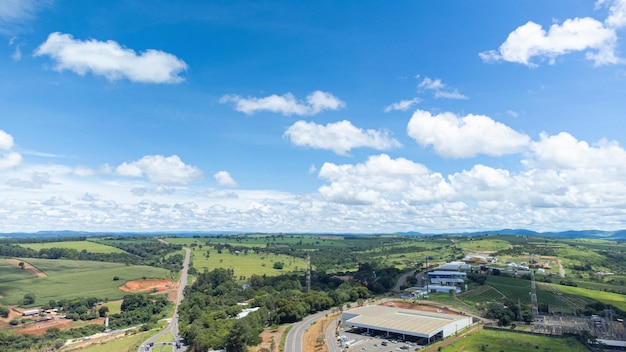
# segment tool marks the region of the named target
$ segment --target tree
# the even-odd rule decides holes
[[[7,307],[1,306],[0,307],[0,317],[4,318],[8,318],[10,311]]]
[[[25,267],[25,263],[23,262],[19,262],[18,265],[21,269],[24,269]]]
[[[105,317],[108,312],[109,312],[109,308],[107,306],[103,306],[98,309],[98,313],[100,317]]]
[[[273,264],[273,268],[276,269],[283,269],[284,265],[284,263],[280,262],[276,262]]]
[[[113,281],[118,281],[120,279],[119,276],[114,276],[113,279]]]
[[[28,293],[23,296],[23,300],[22,301],[23,305],[31,305],[35,303],[35,295],[31,293]]]

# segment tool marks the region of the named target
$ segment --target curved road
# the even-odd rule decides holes
[[[177,341],[181,341],[178,334],[178,306],[183,299],[184,289],[187,283],[187,276],[190,259],[190,248],[182,247],[185,251],[185,258],[183,264],[183,266],[178,284],[178,292],[175,304],[174,314],[167,327],[160,332],[146,340],[139,348],[138,352],[145,352],[153,350],[149,346],[161,345],[164,343],[156,343],[154,342],[167,333],[172,333]],[[174,346],[174,352],[181,352],[185,351],[184,345],[180,344],[179,347]]]

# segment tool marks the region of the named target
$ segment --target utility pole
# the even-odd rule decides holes
[[[311,286],[311,271],[310,254],[307,254],[307,262],[306,281],[306,293],[310,292]]]

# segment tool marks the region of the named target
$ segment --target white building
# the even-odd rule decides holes
[[[467,316],[437,313],[375,305],[356,308],[346,311],[342,313],[342,325],[345,325],[387,335],[396,335],[405,340],[411,339],[416,340],[420,340],[428,344],[445,338],[455,334],[464,329],[472,324],[472,318]]]

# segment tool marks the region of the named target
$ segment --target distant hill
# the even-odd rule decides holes
[[[499,230],[491,230],[475,232],[452,233],[430,234],[425,234],[417,232],[408,232],[398,233],[405,235],[426,236],[449,235],[462,235],[469,236],[492,235],[498,234],[503,235],[539,236],[544,237],[569,238],[584,238],[607,239],[626,239],[626,230],[609,231],[595,230],[573,230],[557,232],[540,232],[524,229],[503,229]]]
[[[8,233],[0,233],[0,239],[5,238],[50,238],[73,237],[123,236],[177,236],[182,237],[227,235],[239,234],[243,235],[250,234],[264,234],[257,232],[217,231],[191,231],[187,232],[183,231],[153,232],[98,232],[76,231],[65,230],[63,231],[42,231],[31,233],[22,232]],[[621,240],[626,240],[626,230],[607,231],[597,230],[573,230],[557,232],[540,232],[524,229],[502,229],[498,230],[488,230],[484,231],[456,233],[452,232],[444,233],[397,232],[396,235],[425,236],[459,235],[468,236],[493,235],[495,234],[506,235],[536,236],[562,238],[587,238]],[[343,236],[353,236],[366,235],[368,234],[350,233],[328,233],[328,235]],[[326,233],[310,233],[292,233],[295,234],[315,234],[322,235]]]

